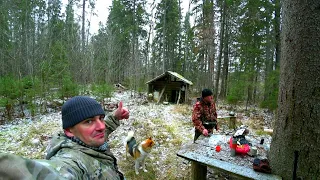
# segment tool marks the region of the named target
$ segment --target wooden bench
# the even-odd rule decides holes
[[[257,172],[253,170],[252,165],[251,159],[247,159],[246,165],[238,165],[231,161],[238,158],[242,159],[247,157],[227,157],[229,161],[219,160],[219,154],[215,154],[218,156],[211,156],[215,153],[215,146],[211,147],[214,143],[214,138],[222,135],[212,135],[206,139],[202,136],[194,143],[190,143],[184,146],[178,151],[177,156],[184,158],[191,161],[192,165],[191,172],[192,170],[192,179],[197,180],[205,180],[207,172],[207,167],[213,168],[213,169],[227,173],[231,175],[236,178],[243,179],[271,180],[278,180],[283,179],[276,175]],[[230,150],[225,147],[221,151],[225,151],[224,153],[230,154]]]

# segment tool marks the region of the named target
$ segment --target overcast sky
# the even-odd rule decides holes
[[[89,19],[91,23],[90,32],[92,34],[94,34],[98,32],[99,27],[99,23],[101,20],[102,24],[105,24],[107,20],[109,12],[109,8],[112,4],[112,0],[96,0],[95,7],[95,13],[98,15],[94,16],[88,16],[91,13],[87,13],[87,18]],[[183,11],[182,15],[185,16],[185,12],[187,11],[189,2],[191,0],[182,0],[182,5]],[[65,6],[67,4],[68,0],[62,0],[62,2],[64,5]],[[81,9],[75,12],[79,15],[81,15]],[[154,1],[160,2],[160,0],[156,0]],[[153,1],[155,0],[149,0],[149,2]]]
[[[112,4],[112,0],[96,0],[96,4],[95,8],[96,10],[97,16],[95,16],[91,17],[91,33],[93,34],[98,32],[99,27],[99,23],[101,20],[102,24],[105,24],[107,20],[109,12],[109,8]]]

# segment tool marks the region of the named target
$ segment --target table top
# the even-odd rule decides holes
[[[248,155],[241,155],[231,156],[231,151],[229,145],[229,140],[232,135],[227,135],[221,134],[215,133],[217,134],[212,134],[208,137],[203,136],[201,135],[195,143],[191,142],[182,146],[182,148],[178,151],[177,155],[186,159],[200,163],[204,165],[231,173],[235,175],[240,175],[241,177],[245,177],[255,179],[281,179],[280,177],[275,175],[262,173],[257,172],[253,170],[253,162],[254,158],[258,158],[262,159],[266,157],[266,151],[265,147],[261,145],[259,146],[257,142],[251,142],[258,148],[258,153],[256,157],[252,157]],[[216,152],[216,145],[220,145],[222,151]],[[252,137],[251,140],[255,140]]]

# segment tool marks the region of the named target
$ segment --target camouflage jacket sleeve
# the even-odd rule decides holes
[[[193,123],[195,128],[201,132],[205,129],[202,123],[201,118],[201,104],[198,102],[194,105],[193,110],[192,117],[192,121]]]
[[[54,180],[59,179],[64,179],[63,177],[59,175],[56,171],[49,167],[43,165],[35,160],[27,159],[16,155],[0,153],[0,179],[50,179]]]
[[[106,133],[105,137],[107,138],[109,135],[110,134],[117,128],[120,124],[119,120],[115,118],[114,113],[111,113],[113,114],[107,116],[107,119],[105,119],[106,129]]]

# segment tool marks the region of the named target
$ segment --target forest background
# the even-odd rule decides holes
[[[146,92],[146,82],[168,70],[176,72],[193,82],[191,93],[199,93],[203,87],[214,89],[217,105],[223,101],[230,104],[255,105],[277,111],[270,151],[270,163],[275,174],[279,174],[284,179],[313,179],[320,177],[319,162],[320,146],[314,146],[320,143],[320,81],[319,44],[320,30],[320,0],[280,0],[269,0],[189,0],[190,5],[187,11],[182,11],[182,0],[160,0],[156,1],[136,0],[113,0],[107,21],[101,23],[97,34],[90,34],[90,16],[95,14],[96,0],[70,0],[66,1],[54,0],[1,0],[0,8],[0,123],[19,117],[24,117],[26,111],[33,115],[49,112],[50,106],[61,107],[61,103],[53,100],[66,98],[80,94],[93,94],[101,101],[110,96],[114,83],[120,83],[137,92]]]
[[[159,1],[135,0],[113,0],[109,12],[108,20],[104,23],[100,23],[98,33],[90,34],[90,22],[87,17],[95,13],[95,0],[69,0],[66,5],[59,0],[37,0],[33,1],[25,0],[5,0],[0,2],[0,85],[0,106],[5,108],[0,111],[11,120],[14,106],[26,107],[35,115],[36,111],[46,112],[46,103],[56,97],[69,97],[87,90],[88,86],[102,96],[108,97],[114,83],[120,83],[133,90],[140,92],[146,91],[146,82],[168,70],[176,72],[193,82],[192,92],[199,92],[203,87],[213,88],[218,101],[223,100],[233,104],[242,103],[249,105],[254,104],[274,110],[277,106],[278,87],[279,79],[280,5],[279,0],[217,0],[190,1],[188,10],[182,15],[181,0],[163,0]],[[81,9],[81,14],[75,13]]]

